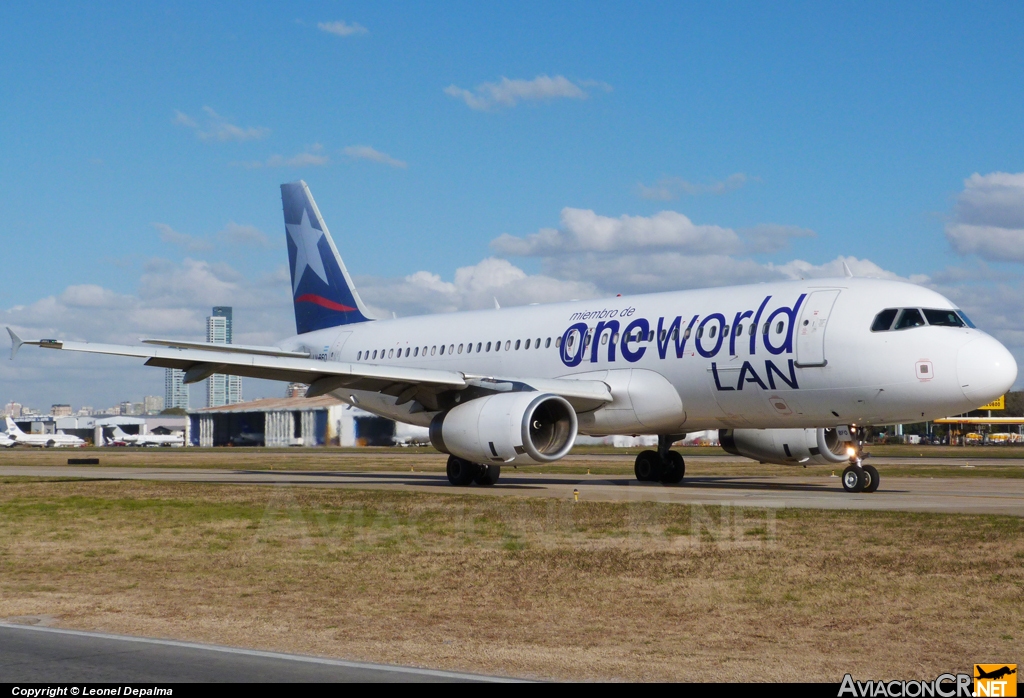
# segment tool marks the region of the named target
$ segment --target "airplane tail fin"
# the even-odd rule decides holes
[[[124,437],[128,435],[118,426],[116,425],[112,428],[112,433],[114,437],[119,439]]]
[[[297,333],[301,334],[321,329],[372,320],[357,292],[305,181],[281,184],[282,200],[289,257]]]
[[[8,416],[5,418],[6,428],[7,433],[12,437],[16,435],[23,434],[21,430],[16,424],[12,418]]]
[[[11,353],[11,360],[13,360],[21,346],[25,343],[23,341],[10,327],[6,327],[7,330],[10,336],[12,344]]]

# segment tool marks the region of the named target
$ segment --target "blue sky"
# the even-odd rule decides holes
[[[5,264],[0,287],[0,320],[33,333],[125,342],[141,336],[200,336],[208,305],[234,303],[237,340],[269,342],[292,329],[278,184],[306,179],[367,302],[383,315],[480,308],[495,295],[506,304],[830,273],[842,256],[860,273],[908,277],[951,295],[1024,359],[1019,300],[1024,222],[1024,124],[1024,4],[770,3],[640,3],[293,3],[283,6],[202,3],[6,4],[0,7],[0,210]],[[98,360],[56,361],[26,354],[0,368],[0,401],[109,403],[162,392],[162,372]],[[675,242],[638,252],[627,243],[647,227],[661,225]],[[584,243],[600,225],[620,225],[623,247],[599,250]],[[535,249],[527,237],[545,229],[559,230],[564,247]],[[279,386],[251,383],[247,397],[279,393]],[[732,240],[716,255],[693,240]]]

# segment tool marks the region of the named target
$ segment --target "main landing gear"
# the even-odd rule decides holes
[[[685,473],[685,463],[681,454],[671,450],[671,445],[683,437],[676,435],[659,435],[658,451],[646,450],[637,455],[634,469],[636,477],[639,481],[650,482],[661,482],[665,484],[678,484],[683,480]]]
[[[842,480],[844,490],[852,493],[863,492],[870,493],[877,490],[880,482],[880,477],[877,469],[870,465],[863,465],[859,457],[855,463],[851,464],[843,471]]]
[[[468,486],[474,483],[478,485],[487,486],[494,485],[500,477],[500,465],[484,464],[479,464],[451,455],[447,463],[447,475],[451,484],[457,486]]]

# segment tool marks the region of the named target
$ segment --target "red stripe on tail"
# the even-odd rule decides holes
[[[296,298],[294,302],[309,302],[328,309],[343,312],[355,311],[356,308],[351,307],[334,302],[330,300],[314,294],[304,294]]]

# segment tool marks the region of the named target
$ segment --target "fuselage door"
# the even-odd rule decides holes
[[[339,332],[333,343],[332,343],[328,360],[335,361],[340,361],[342,348],[353,332]]]
[[[827,363],[824,350],[824,342],[827,323],[834,304],[841,290],[836,289],[815,291],[809,294],[802,308],[796,327],[795,340],[796,366],[803,367],[825,366]]]

